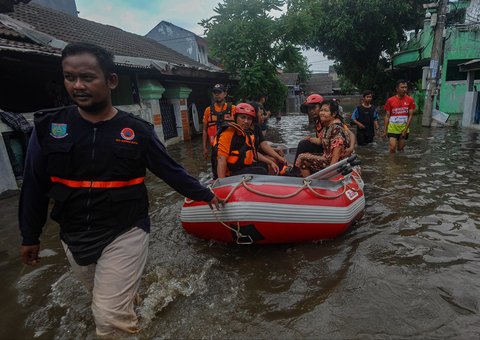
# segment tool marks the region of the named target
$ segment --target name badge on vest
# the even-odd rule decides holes
[[[67,124],[52,123],[50,135],[54,138],[59,139],[66,137],[68,135],[67,130]]]

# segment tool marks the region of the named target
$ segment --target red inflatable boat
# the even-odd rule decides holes
[[[364,186],[353,158],[342,161],[306,178],[258,175],[240,175],[217,180],[211,185],[211,189],[227,202],[220,211],[210,209],[207,203],[186,199],[181,211],[180,219],[183,227],[188,233],[201,238],[243,244],[267,244],[300,242],[335,238],[343,233],[362,216],[365,207]]]

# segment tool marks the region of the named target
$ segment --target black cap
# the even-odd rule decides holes
[[[212,92],[220,91],[222,92],[226,92],[226,87],[222,84],[218,84],[214,85],[214,86],[212,90]]]

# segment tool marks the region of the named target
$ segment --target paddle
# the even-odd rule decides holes
[[[356,160],[357,156],[358,155],[354,154],[353,155],[327,167],[305,178],[305,179],[310,180],[315,179],[319,179],[332,177],[333,174],[337,174],[343,170],[338,171],[342,166],[348,164],[352,164]]]

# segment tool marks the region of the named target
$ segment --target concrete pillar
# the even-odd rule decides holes
[[[162,142],[165,142],[163,130],[161,113],[159,101],[166,89],[158,82],[154,80],[140,80],[138,86],[140,96],[142,104],[150,113],[149,121],[154,125],[154,129],[157,134]]]
[[[188,105],[187,100],[192,90],[186,87],[179,87],[177,88],[168,88],[165,92],[163,97],[167,99],[169,103],[173,105],[176,119],[177,128],[178,136],[183,140],[190,140],[191,138],[190,124],[188,114]]]
[[[473,92],[474,90],[475,73],[474,69],[473,71],[468,71],[467,74],[466,88],[466,92]]]

